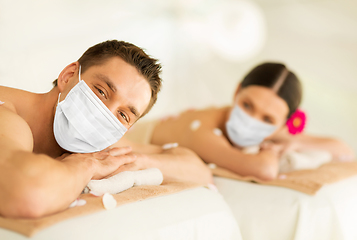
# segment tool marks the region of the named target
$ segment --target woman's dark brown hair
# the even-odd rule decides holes
[[[264,63],[259,65],[250,71],[244,78],[240,85],[242,89],[249,86],[254,85],[266,87],[274,90],[277,94],[280,97],[288,104],[289,110],[288,118],[296,111],[300,104],[302,99],[302,87],[300,82],[296,75],[292,72],[288,70],[284,64],[278,63]]]

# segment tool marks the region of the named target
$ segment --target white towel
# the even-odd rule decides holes
[[[163,180],[163,176],[160,170],[156,168],[150,168],[145,170],[133,171],[127,171],[119,173],[111,177],[106,179],[96,180],[91,180],[88,184],[86,188],[84,189],[84,193],[88,193],[90,191],[100,194],[108,193],[115,194],[121,192],[130,188],[134,186],[151,185],[160,185]]]
[[[279,173],[284,173],[298,170],[309,169],[315,169],[326,163],[331,161],[332,159],[332,154],[326,151],[312,150],[306,150],[302,151],[298,151],[290,152],[282,156],[279,163]]]
[[[326,151],[316,150],[305,150],[301,151],[295,151],[289,152],[285,154],[280,158],[279,165],[279,173],[284,173],[298,170],[309,169],[315,169],[328,162],[332,161],[332,154]],[[244,154],[257,154],[260,150],[260,146],[250,146],[252,147],[247,147],[242,150]]]

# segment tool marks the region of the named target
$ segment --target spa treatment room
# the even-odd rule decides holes
[[[170,0],[50,0],[0,0],[0,240],[84,239],[159,240],[357,240],[357,84],[357,2],[349,0]]]

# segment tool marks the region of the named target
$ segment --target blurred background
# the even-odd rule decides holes
[[[336,137],[347,141],[357,152],[357,1],[349,0],[181,0],[172,1],[168,0],[104,0],[100,1],[88,0],[0,0],[0,84],[39,93],[49,91],[52,87],[52,82],[66,65],[77,60],[86,49],[95,44],[110,39],[115,39],[129,41],[145,49],[147,53],[159,59],[163,66],[163,78],[164,84],[157,103],[146,119],[155,118],[170,114],[174,114],[189,108],[201,108],[231,104],[236,86],[245,74],[254,66],[265,61],[276,61],[283,62],[298,75],[303,83],[304,95],[302,107],[308,114],[307,132]]]

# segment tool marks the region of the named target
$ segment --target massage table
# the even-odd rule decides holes
[[[263,185],[220,177],[214,177],[214,181],[218,189],[230,207],[238,223],[243,240],[357,240],[357,175],[334,183],[323,186],[314,196],[290,189],[281,187]]]
[[[258,240],[288,240],[353,240],[357,239],[357,175],[322,187],[315,195],[309,195],[298,191],[283,187],[263,185],[221,177],[213,177],[219,193],[203,187],[194,188],[168,195],[157,197],[123,205],[108,211],[102,211],[88,215],[69,219],[58,223],[40,231],[31,238],[36,240],[45,239],[141,239],[178,239],[207,240],[211,239]],[[0,228],[0,239],[6,239],[23,240],[28,238],[20,234]]]
[[[136,202],[123,205],[111,210],[105,210],[95,213],[79,217],[72,218],[58,223],[40,231],[30,238],[33,240],[60,240],[85,239],[87,240],[96,239],[147,240],[213,240],[241,240],[240,230],[228,206],[220,194],[204,187],[198,187],[168,195],[156,197]],[[0,228],[0,240],[23,240],[29,238],[15,232]]]

